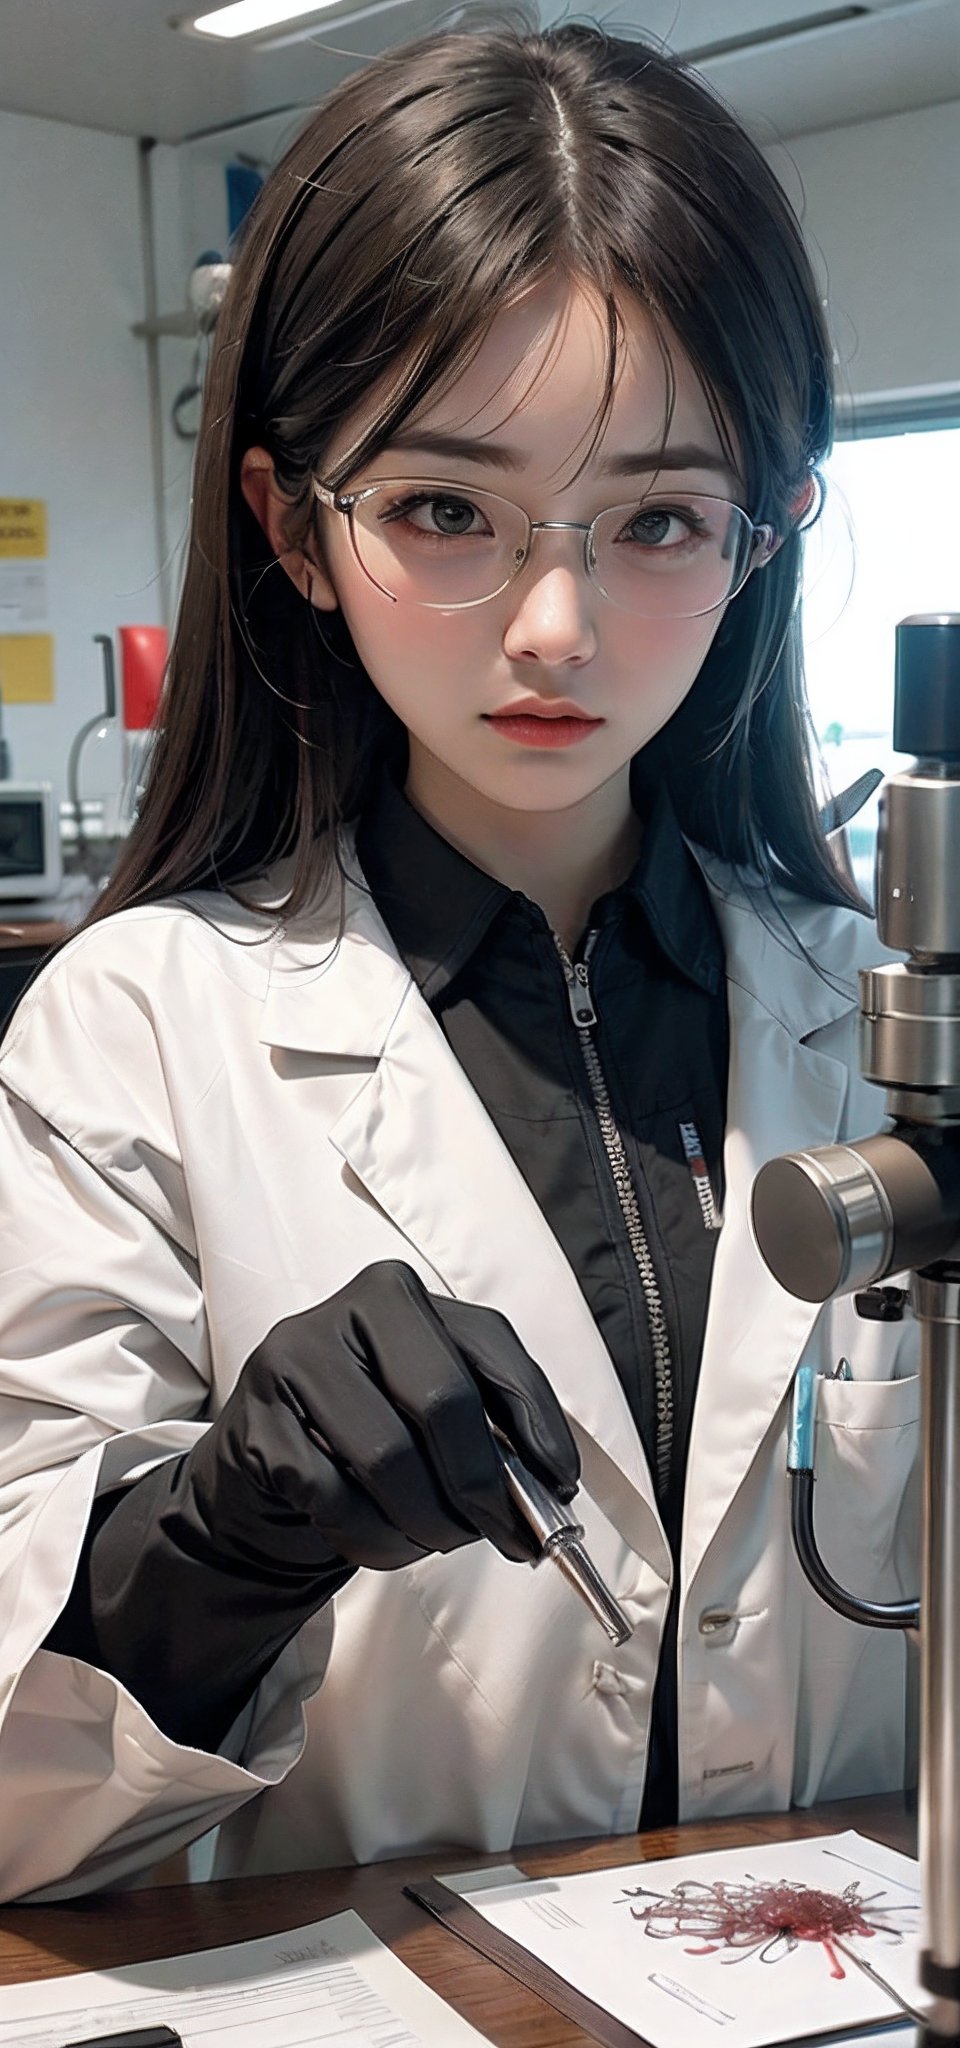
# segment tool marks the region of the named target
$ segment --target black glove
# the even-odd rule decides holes
[[[410,1267],[388,1261],[368,1268],[328,1301],[279,1323],[253,1352],[221,1414],[189,1459],[191,1485],[222,1551],[279,1565],[286,1558],[307,1564],[320,1544],[356,1565],[392,1570],[432,1551],[445,1552],[485,1535],[509,1558],[530,1560],[531,1543],[511,1504],[487,1418],[500,1425],[524,1461],[564,1499],[572,1498],[579,1472],[576,1449],[552,1389],[503,1316],[489,1309],[430,1297]]]
[[[368,1268],[331,1299],[277,1324],[249,1358],[222,1412],[186,1457],[165,1463],[105,1505],[98,1526],[91,1525],[71,1599],[45,1647],[81,1656],[118,1676],[176,1739],[213,1746],[284,1644],[360,1565],[388,1570],[486,1536],[509,1558],[530,1560],[535,1548],[511,1504],[486,1418],[501,1426],[524,1462],[564,1500],[573,1496],[579,1473],[577,1451],[552,1389],[504,1317],[492,1310],[430,1296],[410,1267],[389,1261]]]

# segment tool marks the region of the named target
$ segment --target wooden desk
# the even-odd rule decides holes
[[[21,995],[51,948],[69,936],[71,927],[56,921],[18,921],[14,914],[0,923],[0,1032],[5,1025]]]
[[[575,2048],[585,2037],[532,1992],[477,1955],[402,1896],[404,1883],[439,1871],[504,1862],[507,1854],[477,1859],[456,1850],[363,1867],[110,1894],[54,1907],[13,1906],[0,1909],[0,1984],[80,1970],[100,1969],[224,1944],[302,1924],[352,1907],[416,1974],[500,2048]],[[915,1824],[898,1798],[853,1801],[794,1814],[735,1819],[649,1834],[520,1850],[514,1858],[529,1874],[561,1875],[710,1848],[717,1849],[828,1833],[852,1826],[910,1854],[915,1853]]]
[[[70,935],[72,927],[61,921],[49,919],[31,921],[27,919],[18,919],[11,906],[7,906],[12,911],[0,924],[0,953],[29,953],[35,956],[38,952],[45,951],[64,940]]]

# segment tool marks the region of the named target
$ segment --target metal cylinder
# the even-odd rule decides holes
[[[923,1927],[922,1980],[932,2000],[927,2023],[929,2040],[960,2040],[960,1851],[958,1845],[960,1798],[960,1268],[954,1267],[932,1274],[915,1274],[912,1285],[913,1308],[921,1327],[924,1505],[921,1610],[921,1752],[918,1805]]]
[[[908,1137],[885,1132],[850,1145],[836,1145],[780,1157],[761,1168],[752,1191],[752,1226],[763,1259],[783,1287],[800,1299],[824,1301],[839,1292],[863,1288],[893,1272],[926,1265],[952,1254],[958,1242],[957,1215],[960,1210],[960,1162],[938,1134],[910,1132]]]
[[[877,921],[881,941],[896,950],[931,959],[960,958],[960,891],[943,885],[946,877],[960,875],[960,780],[955,780],[955,764],[922,763],[885,783],[880,797],[876,887]]]
[[[922,758],[960,762],[960,613],[940,612],[910,615],[898,623],[895,640],[895,681],[894,750]]]
[[[945,1120],[944,1092],[960,1094],[960,972],[925,971],[898,963],[860,971],[860,1063],[864,1077],[892,1091],[937,1092],[941,1120]]]

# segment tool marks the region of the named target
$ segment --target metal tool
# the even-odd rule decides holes
[[[612,1642],[621,1646],[633,1635],[633,1626],[607,1586],[582,1541],[585,1529],[547,1488],[539,1482],[518,1457],[507,1436],[487,1419],[502,1462],[508,1490],[517,1510],[541,1546],[541,1557],[531,1561],[537,1565],[545,1556],[555,1563],[595,1616]],[[299,1401],[292,1400],[289,1388],[286,1397],[313,1442],[334,1462],[337,1456],[327,1439],[311,1424]]]
[[[633,1635],[633,1626],[605,1583],[583,1543],[584,1527],[573,1518],[571,1507],[562,1505],[526,1468],[501,1432],[494,1430],[511,1499],[541,1546],[543,1556],[555,1564],[595,1616],[612,1642],[620,1646]]]

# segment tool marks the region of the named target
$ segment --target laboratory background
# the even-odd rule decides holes
[[[230,271],[262,183],[325,93],[382,52],[426,32],[490,22],[496,9],[467,0],[186,0],[0,0],[0,1032],[37,967],[90,911],[132,826],[148,770],[184,564],[202,396]],[[826,826],[863,895],[873,896],[880,781],[907,766],[893,744],[896,623],[916,614],[960,615],[960,0],[599,0],[581,10],[563,0],[524,0],[526,20],[593,19],[617,34],[658,39],[701,74],[756,138],[803,223],[832,337],[839,402],[821,512],[806,539],[804,626],[812,733]],[[405,1905],[394,1865],[374,1862],[356,1877],[264,1864],[258,1892],[214,1883],[178,1893],[187,1866],[173,1854],[144,1887],[104,1899],[27,1898],[0,1927],[0,2048],[190,2048],[203,1982],[234,2001],[220,2027],[200,2010],[198,2025],[211,2048],[243,2037],[267,2048],[331,2039],[455,2048],[483,2038],[451,2009],[465,2003],[501,2039],[533,2044],[639,2041],[606,2002],[602,1942],[591,1981],[558,1994],[569,1943],[562,1915],[556,1947],[520,1970],[506,1922],[451,1964],[410,1928],[411,1898],[459,1937],[462,1879],[451,1877],[455,1915],[425,1859]],[[922,1728],[928,1777],[919,1794],[929,1842],[940,1810],[947,1853],[922,1865],[927,1899],[936,1903],[925,1986],[960,2016],[960,1801],[939,1789],[960,1786],[955,1721],[940,1695]],[[942,1636],[957,1703],[960,1421],[960,1268],[951,1265],[942,1296],[919,1295],[926,1327],[949,1328],[954,1392],[937,1509],[953,1514],[955,1550],[934,1595],[923,1586],[923,1654],[931,1672]],[[790,1513],[813,1493],[813,1416],[821,1380],[835,1409],[872,1389],[857,1362],[799,1377],[789,1443]],[[759,1823],[743,1876],[823,1884],[813,1836],[834,1825],[829,1810],[789,1815],[796,1862],[781,1867],[780,1818]],[[880,1978],[867,1962],[860,1977],[884,1994],[859,2027],[879,2016],[890,2048],[914,2048],[914,1980]],[[912,987],[956,992],[957,941],[927,945],[919,917]],[[254,2000],[303,1967],[302,2032],[268,2029]],[[922,1115],[959,1128],[955,997],[948,1077],[923,1073]],[[902,1270],[892,1255],[860,1272],[864,1325],[901,1318],[905,1293],[864,1284]],[[772,1972],[769,2014],[724,2038],[754,2048],[800,2023]],[[784,1282],[762,1329],[798,1327],[810,1304],[842,1289]],[[907,1798],[891,1832],[905,1843],[916,1807],[917,1675],[907,1672]],[[730,1595],[699,1614],[698,1636],[726,1650],[744,1619]],[[57,1973],[97,1956],[96,2007],[78,2013]],[[330,1962],[356,2028],[321,2031],[322,1970]],[[921,898],[954,899],[938,928],[957,933],[951,862],[929,860]],[[558,1562],[598,1615],[597,1570],[579,1546]],[[685,2048],[717,2035],[692,2031],[698,1987],[656,2043]],[[365,1922],[450,2003],[430,2008]],[[905,1891],[905,1859],[866,1841],[883,1879]],[[918,1639],[917,1602],[867,1614]],[[711,1193],[695,1124],[678,1125],[697,1140],[679,1169]],[[628,1693],[612,1664],[592,1665],[598,1699]],[[571,2028],[524,2014],[531,1986]],[[790,1156],[809,1165],[840,1151],[862,1166],[853,1142]],[[558,1522],[536,1523],[537,1502],[525,1516],[547,1556]],[[633,1898],[613,1877],[603,1901],[611,1916]],[[802,1242],[811,1208],[769,1239]],[[486,1870],[477,1885],[489,1916],[501,1902]],[[192,1951],[214,1945],[233,1961],[201,1966]],[[956,748],[943,745],[951,769],[936,786],[953,800]],[[191,1874],[212,1871],[213,1826]],[[937,1419],[928,1429],[925,1472],[936,1471]],[[41,1799],[38,1826],[49,1826],[51,1798],[40,1764]],[[604,1627],[614,1643],[624,1614],[609,1600]],[[870,1359],[889,1332],[857,1333]],[[891,1375],[878,1390],[899,1402],[905,1382]],[[509,1967],[509,2007],[490,1970]],[[849,1864],[863,1838],[837,1835]],[[562,1531],[585,1534],[548,1498]],[[839,2039],[826,2001],[821,2038]]]
[[[0,0],[0,926],[0,1010],[4,1015],[46,945],[85,914],[135,813],[179,584],[203,377],[232,252],[257,189],[315,101],[347,73],[389,46],[443,23],[453,31],[476,10],[427,0],[330,0],[321,8],[242,0],[203,28],[165,0]],[[957,0],[870,0],[832,7],[821,0],[625,0],[596,16],[618,32],[653,34],[691,62],[751,126],[801,215],[818,270],[835,348],[841,402],[825,514],[808,544],[806,644],[816,741],[835,792],[892,765],[894,622],[909,613],[960,609],[960,7]],[[849,852],[860,886],[871,890],[877,797],[869,796],[849,828]],[[565,11],[543,0],[545,24]]]

